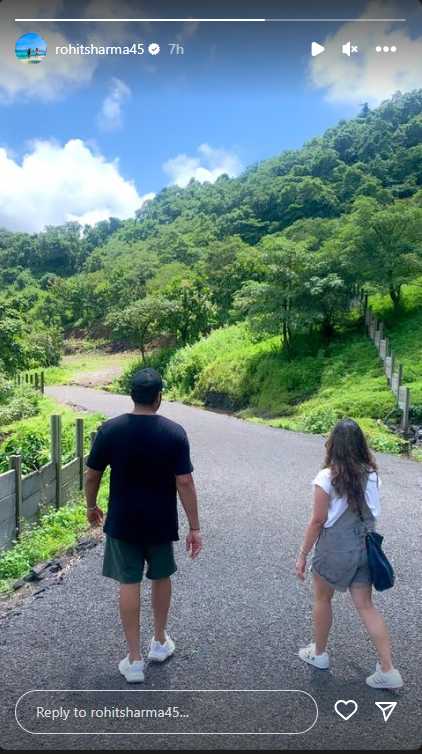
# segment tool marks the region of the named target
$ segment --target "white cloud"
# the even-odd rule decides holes
[[[98,124],[101,129],[107,131],[114,131],[122,126],[122,107],[131,94],[130,88],[121,80],[115,77],[111,79],[110,90],[103,102],[98,118]]]
[[[128,218],[152,195],[140,196],[134,184],[120,176],[118,161],[109,162],[100,154],[96,154],[80,139],[72,139],[63,146],[53,141],[35,141],[19,163],[4,148],[0,148],[0,227],[31,232],[40,231],[46,224],[60,224],[69,220],[76,220],[91,224],[108,217]]]
[[[14,23],[14,17],[53,17],[62,11],[63,3],[58,0],[53,2],[24,0],[16,0],[12,9],[10,3],[0,4],[0,102],[7,103],[24,98],[50,101],[60,97],[71,88],[89,83],[98,62],[94,56],[64,56],[55,54],[55,46],[64,46],[69,42],[63,33],[53,24],[44,23],[40,24],[33,23],[29,30],[27,24]],[[30,30],[38,32],[48,43],[48,51],[46,59],[38,65],[27,65],[17,60],[14,51],[16,39]]]
[[[367,102],[375,106],[398,91],[405,92],[422,86],[422,37],[410,39],[405,25],[391,22],[373,23],[360,22],[343,24],[335,34],[329,35],[323,42],[327,51],[311,60],[310,67],[311,79],[314,86],[325,89],[328,101],[356,104]],[[372,0],[361,18],[392,18],[401,16],[400,9],[396,4]],[[342,54],[342,45],[350,41],[359,47],[359,52],[350,56]],[[394,45],[398,48],[396,53],[376,53],[376,45]]]
[[[187,186],[190,180],[194,179],[200,182],[215,182],[220,175],[226,174],[232,177],[237,176],[242,171],[242,165],[236,154],[222,149],[217,149],[213,148],[207,144],[203,144],[198,147],[198,156],[190,156],[186,154],[180,154],[175,157],[170,159],[163,164],[163,171],[170,177],[171,183],[183,187]]]

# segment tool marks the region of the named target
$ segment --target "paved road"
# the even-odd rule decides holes
[[[335,623],[331,641],[332,669],[327,674],[302,664],[295,653],[311,636],[310,585],[300,586],[293,576],[294,559],[310,507],[310,482],[322,461],[323,441],[321,437],[290,433],[190,407],[166,403],[161,410],[166,415],[184,424],[190,435],[206,545],[201,558],[193,564],[185,558],[182,541],[176,549],[180,568],[174,582],[175,598],[170,627],[179,651],[166,665],[149,669],[145,689],[298,689],[308,692],[318,701],[319,719],[310,731],[300,736],[104,736],[33,736],[20,730],[14,720],[14,705],[19,696],[30,689],[127,689],[124,681],[115,671],[124,649],[118,620],[115,583],[100,577],[102,545],[93,550],[74,567],[61,586],[47,590],[42,599],[29,601],[19,615],[14,615],[1,627],[2,711],[0,745],[13,749],[228,749],[413,749],[421,744],[421,520],[422,467],[413,462],[380,454],[384,508],[380,526],[399,575],[396,589],[376,599],[384,609],[394,637],[396,663],[403,673],[407,687],[397,695],[369,690],[363,680],[374,664],[374,655],[345,594],[335,599]],[[313,723],[313,702],[304,695],[280,696],[276,706],[273,696],[255,693],[255,709],[251,709],[251,696],[224,696],[225,704],[220,708],[221,697],[186,694],[183,698],[190,714],[189,723],[168,722],[168,730],[207,730],[216,714],[224,731],[257,730],[261,719],[261,731],[304,729]],[[129,409],[128,399],[79,387],[50,387],[50,396],[112,416]],[[334,713],[333,705],[339,699],[354,699],[360,707],[354,717],[345,722]],[[128,703],[129,694],[102,695],[91,691],[85,698],[91,705]],[[387,724],[374,702],[391,700],[399,702]],[[56,705],[82,700],[56,691]],[[120,725],[113,720],[106,729],[97,722],[88,730],[117,731]],[[145,608],[145,645],[151,634],[150,616]]]

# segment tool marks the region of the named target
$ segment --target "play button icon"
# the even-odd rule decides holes
[[[311,54],[312,56],[316,56],[324,52],[325,51],[325,47],[319,43],[315,41],[313,41],[311,45]]]

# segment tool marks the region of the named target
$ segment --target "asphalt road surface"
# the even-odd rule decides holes
[[[0,729],[0,746],[9,749],[166,749],[170,750],[253,749],[271,750],[294,749],[416,749],[422,744],[421,665],[421,527],[422,467],[414,462],[385,454],[378,457],[382,479],[383,511],[379,526],[397,571],[397,586],[390,592],[375,596],[393,633],[395,663],[404,676],[405,688],[397,693],[373,691],[364,683],[375,664],[375,655],[346,594],[335,596],[334,623],[330,643],[331,671],[318,671],[300,662],[297,652],[311,637],[311,593],[309,577],[304,587],[294,579],[294,562],[311,506],[311,481],[324,459],[322,437],[292,433],[173,403],[165,403],[161,413],[183,424],[189,433],[199,495],[205,548],[196,562],[189,561],[184,550],[185,523],[182,515],[181,540],[176,547],[179,569],[174,579],[174,599],[169,628],[177,643],[177,654],[162,666],[149,667],[142,692],[129,687],[117,671],[117,662],[126,654],[117,612],[116,585],[101,576],[102,543],[71,568],[62,584],[46,590],[39,599],[32,598],[0,626],[2,719]],[[131,409],[127,398],[78,386],[48,388],[48,393],[62,401],[113,416]],[[129,720],[126,708],[178,710],[185,716]],[[345,721],[333,711],[337,700],[354,700],[358,707],[354,715]],[[146,585],[143,606],[143,642],[146,650],[150,637],[149,589]],[[18,704],[18,718],[26,732],[15,722],[15,704],[21,695],[32,689],[56,689],[51,694],[29,694]],[[117,708],[127,717],[79,719],[80,708],[90,715],[106,715]],[[376,701],[398,702],[386,723]],[[78,709],[69,720],[43,718],[53,707],[61,716],[65,710]],[[355,706],[339,705],[346,716]],[[291,694],[263,690],[298,690]]]

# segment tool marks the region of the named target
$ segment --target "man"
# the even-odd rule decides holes
[[[119,670],[128,682],[142,682],[144,678],[144,663],[140,649],[140,589],[145,563],[147,564],[146,577],[152,580],[152,605],[154,620],[154,632],[148,656],[150,660],[162,662],[175,652],[175,643],[166,632],[167,619],[171,597],[171,576],[176,570],[172,543],[178,539],[177,491],[189,522],[189,532],[186,539],[186,548],[192,558],[196,558],[202,547],[196,491],[193,479],[188,438],[182,426],[156,413],[160,406],[163,386],[160,374],[153,369],[147,368],[137,372],[132,380],[131,396],[134,403],[133,411],[106,421],[97,433],[88,460],[85,486],[88,520],[93,525],[101,524],[103,513],[97,505],[97,497],[102,475],[107,466],[111,466],[109,505],[104,530],[106,534],[103,574],[120,582],[120,614],[129,650],[128,656],[119,663]]]

